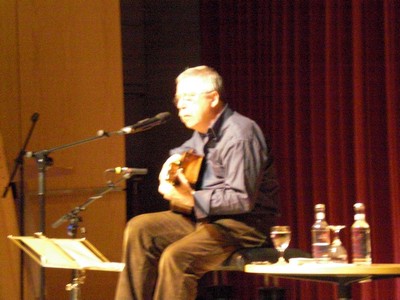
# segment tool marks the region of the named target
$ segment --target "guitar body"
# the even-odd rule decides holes
[[[168,181],[175,185],[180,185],[179,181],[177,177],[177,172],[180,168],[190,184],[194,186],[198,180],[203,160],[203,156],[198,155],[193,153],[193,149],[183,153],[179,161],[171,163],[170,168],[168,174]],[[181,204],[177,204],[172,201],[170,203],[170,209],[176,212],[187,214],[190,214],[192,210],[192,207],[188,207]]]

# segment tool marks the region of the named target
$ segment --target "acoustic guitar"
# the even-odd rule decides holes
[[[170,168],[168,174],[168,181],[175,185],[179,185],[180,183],[177,177],[177,173],[180,168],[192,187],[197,183],[203,159],[203,156],[194,153],[192,149],[188,151],[183,153],[178,161],[171,163]],[[170,209],[173,211],[186,214],[190,214],[192,211],[192,207],[186,206],[182,204],[178,204],[171,200],[170,205]]]

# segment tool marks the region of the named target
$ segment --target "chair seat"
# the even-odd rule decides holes
[[[226,259],[216,271],[220,270],[243,271],[245,265],[257,261],[267,261],[271,263],[274,263],[278,261],[279,255],[278,251],[274,248],[260,247],[255,248],[243,248],[236,251],[227,259]],[[312,256],[308,253],[300,249],[294,248],[288,248],[284,253],[284,257],[287,261],[291,258],[300,257],[310,258]]]

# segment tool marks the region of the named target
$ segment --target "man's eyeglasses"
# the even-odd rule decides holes
[[[214,92],[214,90],[211,91],[201,92],[184,94],[180,95],[175,95],[173,102],[175,105],[176,106],[180,103],[190,104],[196,101],[200,95],[205,95]]]

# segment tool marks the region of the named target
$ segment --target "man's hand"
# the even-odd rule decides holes
[[[182,156],[181,154],[174,154],[168,158],[163,165],[159,175],[159,179],[160,183],[169,179],[169,173],[171,169],[171,164],[176,163],[177,163],[181,160]]]
[[[167,180],[168,176],[164,174],[168,173],[164,171],[168,169],[167,162],[171,162],[176,161],[170,157],[164,165],[160,174],[159,178],[160,182],[158,190],[163,196],[166,200],[170,201],[172,206],[179,209],[180,208],[185,212],[190,212],[194,206],[194,199],[193,195],[194,191],[191,186],[181,169],[178,170],[176,176],[177,174],[178,184],[173,184]]]
[[[181,158],[181,154],[174,154],[167,159],[165,163],[164,163],[159,175],[159,185],[158,189],[159,193],[163,195],[171,193],[171,192],[174,187],[173,183],[169,180],[170,178],[169,173],[171,168],[171,164],[174,163],[179,162]]]

